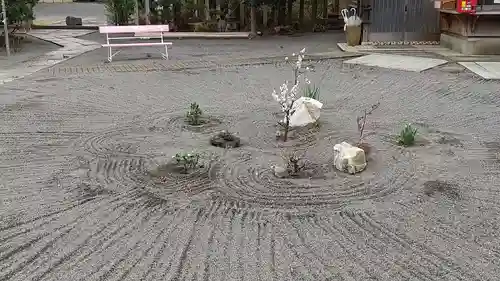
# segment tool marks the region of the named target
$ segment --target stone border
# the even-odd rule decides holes
[[[193,61],[188,60],[172,62],[148,63],[129,63],[125,62],[107,63],[88,65],[61,67],[51,67],[44,70],[55,76],[84,75],[98,73],[155,72],[211,69],[215,69],[239,67],[244,67],[274,64],[282,64],[284,61],[282,57],[264,57],[260,58],[234,59],[219,61],[201,61],[197,60]],[[304,61],[313,61],[317,63],[327,63],[332,60],[358,57],[362,56],[361,54],[343,53],[335,55],[329,55],[327,53],[310,54]]]
[[[95,25],[89,25],[75,26],[55,25],[48,25],[34,24],[30,27],[33,29],[43,29],[62,30],[84,30],[95,31],[99,29],[99,26]]]
[[[39,0],[39,3],[49,4],[56,3],[54,4],[63,3],[72,3],[75,1],[71,0]]]

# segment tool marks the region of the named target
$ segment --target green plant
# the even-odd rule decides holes
[[[197,103],[191,103],[190,107],[186,115],[187,121],[190,125],[198,125],[202,124],[202,122],[201,118],[203,113],[200,107]]]
[[[402,129],[398,138],[398,144],[405,146],[410,146],[414,144],[415,142],[415,137],[417,133],[417,128],[412,127],[412,125],[410,124],[406,124],[403,129]]]
[[[33,9],[38,2],[38,0],[9,0],[5,1],[8,24],[19,24],[26,21],[34,19]],[[2,17],[0,14],[0,20]]]
[[[176,155],[172,157],[176,161],[177,165],[181,165],[183,169],[183,173],[187,173],[192,169],[196,169],[198,166],[200,155],[197,153],[177,153]]]
[[[327,30],[327,26],[326,26],[322,24],[315,24],[313,28],[313,32],[325,32]]]
[[[305,87],[303,96],[306,97],[311,98],[317,100],[319,100],[320,92],[320,88],[314,85],[307,84],[306,89]]]
[[[210,24],[206,22],[201,22],[203,23],[196,24],[194,28],[194,32],[211,32],[215,30],[210,26]]]
[[[109,19],[113,24],[118,25],[127,25],[130,21],[135,10],[135,0],[106,0],[105,5],[107,15]]]

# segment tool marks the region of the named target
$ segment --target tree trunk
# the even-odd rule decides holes
[[[240,4],[239,12],[240,18],[239,28],[240,26],[240,31],[244,29],[243,28],[245,25],[245,5],[242,1]]]
[[[278,25],[284,25],[286,24],[285,20],[286,16],[286,0],[279,0],[278,5]]]
[[[275,5],[272,9],[273,21],[273,25],[275,26],[279,25],[278,16],[278,7],[276,6]]]
[[[134,21],[136,25],[139,25],[140,14],[139,11],[139,0],[135,0],[134,11]]]
[[[184,24],[180,15],[181,7],[182,4],[178,3],[174,3],[173,5],[172,3],[172,19],[177,32],[181,26]]]
[[[144,0],[145,2],[144,8],[145,10],[146,17],[145,22],[146,20],[146,25],[149,25],[150,23],[151,12],[150,9],[150,0]]]
[[[328,17],[328,0],[324,0],[323,3],[323,20],[324,18],[325,22]]]
[[[263,20],[262,25],[263,23],[264,28],[268,28],[269,12],[269,6],[265,5],[264,5],[262,9],[263,13]]]
[[[288,1],[287,4],[287,23],[288,25],[292,25],[292,21],[293,17],[292,19],[293,11],[292,13],[293,7],[293,0],[286,0]]]
[[[205,20],[208,21],[210,20],[210,2],[209,0],[205,0],[205,9],[204,7],[205,15]]]
[[[318,4],[318,0],[312,0],[312,7],[311,20],[311,24],[313,29],[317,22],[317,16]]]
[[[299,7],[299,24],[302,29],[304,18],[304,8],[305,0],[300,0]]]
[[[250,13],[251,27],[251,33],[254,37],[256,35],[257,31],[257,25],[256,12],[256,8],[254,4],[253,6],[252,4]]]
[[[284,132],[283,140],[285,143],[288,139],[288,137],[290,126],[290,110],[289,110],[284,114],[286,114],[285,119],[286,119],[285,123]]]

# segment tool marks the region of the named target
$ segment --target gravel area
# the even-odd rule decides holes
[[[497,280],[500,275],[499,217],[500,137],[498,82],[486,82],[466,73],[444,73],[437,70],[415,73],[343,65],[334,60],[318,62],[309,77],[321,87],[321,100],[324,104],[319,128],[300,132],[285,145],[274,138],[279,107],[273,102],[270,91],[292,76],[291,70],[283,66],[263,65],[148,72],[108,72],[58,76],[45,71],[0,87],[0,142],[0,280],[347,280]],[[353,176],[337,172],[332,167],[333,144],[343,141],[356,142],[356,116],[380,100],[380,107],[369,116],[366,127],[366,141],[372,148],[367,171]],[[206,166],[190,176],[167,174],[162,182],[150,180],[148,172],[168,161],[175,152],[192,150],[204,153]],[[273,176],[271,166],[280,163],[282,151],[289,149],[303,150],[316,173],[311,179],[280,179]],[[196,130],[185,126],[183,118],[191,102],[197,102],[214,123]],[[226,150],[209,146],[210,136],[224,128],[241,137],[242,147]],[[395,136],[405,122],[411,122],[419,128],[419,141],[416,147],[401,148],[394,144]],[[60,67],[72,66],[81,57],[67,62]]]
[[[113,64],[143,64],[189,62],[203,62],[207,63],[217,61],[267,57],[288,56],[308,45],[308,53],[333,52],[339,54],[344,54],[337,46],[337,42],[344,40],[344,34],[337,32],[330,32],[328,33],[306,34],[300,34],[291,37],[285,36],[281,36],[259,37],[251,40],[247,39],[183,39],[167,40],[174,43],[169,50],[170,60],[167,62],[161,59],[161,56],[157,48],[150,47],[132,48],[123,48],[120,54],[113,58]],[[101,48],[86,54],[87,55],[77,57],[66,62],[64,66],[93,65],[104,65],[107,58],[107,48]],[[79,37],[81,39],[103,43],[105,42],[105,37],[97,32],[91,34]]]

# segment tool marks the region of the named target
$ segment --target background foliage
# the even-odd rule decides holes
[[[33,9],[38,2],[38,0],[5,0],[7,17],[8,21],[8,24],[19,24],[25,21],[33,20],[34,16]],[[0,12],[0,17],[3,20],[1,13]]]

